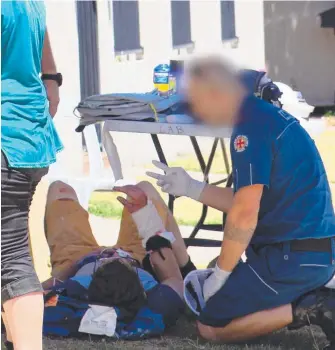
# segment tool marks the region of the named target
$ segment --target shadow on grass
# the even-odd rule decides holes
[[[90,338],[86,336],[82,339],[46,338],[44,349],[46,350],[61,349],[65,350],[72,349],[89,350],[93,349],[102,350],[111,349],[148,350],[161,349],[172,350],[176,349],[185,350],[191,349],[214,350],[276,350],[309,350],[318,349],[314,344],[313,338],[311,334],[311,329],[305,328],[301,330],[292,332],[285,330],[275,333],[269,336],[260,338],[255,341],[243,344],[223,345],[209,343],[198,338],[194,322],[190,322],[186,318],[182,318],[175,327],[168,330],[164,336],[157,338],[145,339],[138,341],[115,341],[110,339],[95,337]],[[320,330],[316,328],[311,328],[317,344],[320,350],[325,344],[325,339]]]

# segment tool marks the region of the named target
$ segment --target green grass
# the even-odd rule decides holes
[[[113,218],[117,219],[121,218],[122,214],[122,207],[119,205],[114,205],[114,202],[111,200],[103,200],[101,201],[91,201],[89,207],[89,213],[99,216],[107,218]]]
[[[116,199],[118,195],[117,193],[109,192],[96,192],[92,194],[89,204],[89,210],[88,208],[89,213],[94,215],[99,216],[106,218],[120,219],[122,215],[122,211],[123,209],[121,204]]]
[[[325,114],[326,117],[335,117],[335,109],[332,109],[328,110]]]
[[[136,341],[116,341],[108,338],[102,339],[99,337],[92,337],[91,339],[83,334],[83,339],[65,338],[57,337],[44,339],[43,350],[70,350],[74,349],[89,350],[150,350],[160,349],[161,350],[192,350],[196,349],[205,350],[311,350],[322,349],[325,344],[325,339],[318,328],[313,327],[313,335],[318,346],[319,347],[315,347],[311,333],[307,328],[297,331],[291,332],[284,330],[280,331],[247,344],[231,345],[223,345],[210,343],[199,339],[196,332],[194,323],[183,318],[178,321],[177,326],[170,329],[161,337]]]

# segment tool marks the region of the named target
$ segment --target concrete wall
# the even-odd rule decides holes
[[[172,47],[171,13],[170,0],[151,1],[147,0],[139,0],[140,32],[141,44],[144,49],[143,59],[119,62],[115,59],[113,51],[113,23],[108,8],[109,4],[107,0],[102,0],[98,2],[101,86],[102,93],[111,92],[148,91],[152,89],[152,70],[157,64],[167,62],[172,58],[183,59],[191,56],[185,52],[177,53]],[[236,34],[239,38],[239,46],[235,49],[224,47],[221,40],[221,25],[220,0],[191,0],[191,26],[192,40],[195,44],[194,54],[217,53],[231,60],[238,65],[245,65],[251,68],[263,68],[265,63],[264,58],[263,2],[259,0],[249,1],[237,0],[235,5],[236,17]]]
[[[167,62],[172,58],[177,58],[181,59],[190,57],[184,49],[179,53],[172,48],[171,9],[170,0],[139,0],[139,7],[141,44],[144,49],[142,60],[137,60],[131,56],[129,61],[120,61],[114,54],[112,9],[108,0],[98,0],[99,57],[100,69],[101,93],[126,92],[145,92],[153,89],[152,76],[153,69],[157,64]],[[58,113],[55,119],[56,126],[65,146],[65,150],[60,154],[57,166],[51,168],[51,172],[58,167],[63,168],[71,174],[79,174],[82,170],[81,134],[73,132],[79,121],[73,116],[73,110],[80,100],[80,84],[77,21],[75,1],[46,1],[47,17],[48,28],[54,55],[58,69],[63,74],[64,82],[60,90],[61,100]],[[263,3],[261,0],[249,1],[237,0],[235,5],[236,17],[236,34],[239,38],[238,47],[234,49],[224,46],[221,40],[221,25],[220,0],[191,0],[191,25],[192,39],[195,44],[194,54],[214,52],[232,60],[236,65],[244,65],[256,69],[264,67]]]
[[[334,6],[335,1],[264,1],[265,47],[265,55],[270,76],[275,79],[295,87],[301,91],[310,105],[330,105],[335,104],[335,35],[333,29],[329,29],[321,28],[318,14]]]
[[[60,103],[58,112],[55,118],[55,124],[65,146],[65,150],[59,154],[57,165],[62,168],[68,173],[73,175],[81,173],[82,169],[81,135],[73,131],[78,124],[78,119],[73,115],[73,111],[80,99],[79,51],[78,50],[78,39],[75,1],[45,1],[47,16],[47,25],[54,56],[58,71],[63,74],[63,84],[60,90]],[[53,171],[54,167],[52,167],[51,172]]]

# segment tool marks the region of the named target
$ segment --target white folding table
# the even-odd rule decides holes
[[[229,138],[231,134],[231,130],[220,127],[213,127],[197,124],[176,124],[155,122],[137,121],[108,120],[104,122],[102,136],[103,144],[105,149],[116,181],[123,178],[121,162],[116,145],[110,132],[116,132],[139,133],[150,134],[160,161],[168,165],[168,163],[164,154],[158,135],[188,136],[191,142],[202,172],[204,181],[209,182],[209,175],[218,143],[221,148],[227,176],[221,180],[211,184],[219,185],[225,183],[228,188],[232,185],[232,176],[230,175],[230,167],[224,139]],[[198,246],[221,246],[221,241],[199,239],[195,239],[199,229],[219,231],[223,231],[223,223],[219,225],[208,225],[204,224],[208,210],[207,206],[203,205],[202,213],[189,238],[185,240],[187,245]],[[213,137],[213,144],[207,162],[205,160],[198,143],[197,137]],[[170,195],[168,205],[173,213],[175,197]]]

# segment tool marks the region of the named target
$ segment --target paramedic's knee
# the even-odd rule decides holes
[[[50,184],[47,197],[47,201],[48,203],[52,202],[56,200],[71,200],[78,201],[78,198],[74,189],[69,185],[61,181],[56,181],[51,184]]]
[[[148,198],[152,199],[156,199],[156,200],[161,198],[158,192],[153,185],[149,182],[145,181],[142,181],[137,184],[137,186],[143,191],[144,191]]]
[[[199,335],[204,339],[208,341],[212,341],[213,342],[217,341],[216,333],[216,329],[213,327],[206,325],[203,324],[198,321],[197,322],[197,327]]]

